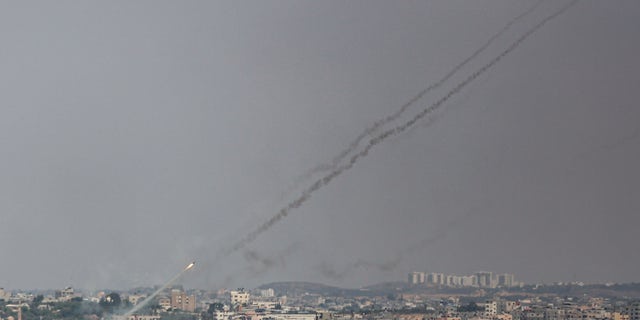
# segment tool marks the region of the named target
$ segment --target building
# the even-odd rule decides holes
[[[231,304],[234,305],[240,305],[249,303],[250,294],[243,289],[240,289],[236,291],[230,291]]]
[[[444,281],[445,282],[444,284],[448,286],[453,286],[457,285],[456,283],[456,279],[457,277],[453,275],[446,275]]]
[[[277,301],[259,301],[253,300],[251,304],[251,307],[257,309],[266,309],[264,310],[272,309],[276,309],[279,304]]]
[[[441,273],[429,273],[427,276],[426,282],[430,284],[440,285],[444,285],[445,283],[445,275]]]
[[[136,305],[140,302],[142,301],[147,297],[143,295],[130,295],[129,297],[128,295],[128,300],[132,305]]]
[[[158,298],[158,303],[161,308],[165,311],[169,311],[171,308],[171,299],[167,297],[163,297],[159,299]]]
[[[270,288],[266,289],[263,289],[259,291],[260,296],[266,298],[274,297],[275,296],[275,292],[274,289]]]
[[[468,276],[462,276],[461,279],[461,286],[469,287],[470,286],[477,286],[478,284],[477,278],[475,275],[472,275]]]
[[[58,301],[62,301],[62,302],[66,301],[70,301],[72,298],[76,297],[74,290],[72,287],[67,287],[63,289],[55,291],[55,297]]]
[[[9,300],[11,297],[11,293],[4,290],[4,288],[0,288],[0,301],[9,301]]]
[[[626,309],[626,314],[628,315],[630,320],[640,320],[640,302],[636,302],[629,304]]]
[[[187,295],[183,290],[175,289],[171,291],[171,309],[177,309],[189,312],[195,312],[196,304],[196,300],[195,295]]]
[[[517,302],[514,301],[502,300],[498,302],[498,312],[503,313],[509,313],[514,311],[517,307]]]
[[[492,317],[492,320],[512,320],[513,318],[514,317],[510,314],[506,313],[501,313]]]
[[[235,314],[234,312],[224,311],[217,310],[213,315],[213,319],[216,320],[224,320],[231,319]]]
[[[497,315],[498,307],[498,305],[496,301],[486,301],[485,303],[479,304],[480,306],[484,307],[484,311],[483,314],[485,318],[491,318]]]
[[[411,284],[421,284],[425,283],[425,273],[423,272],[410,272],[408,276],[408,282]]]
[[[515,283],[513,274],[504,273],[497,276],[497,282],[498,286],[509,287],[515,286],[514,285]]]
[[[477,278],[477,285],[482,288],[486,288],[495,287],[493,284],[493,272],[480,271],[475,273],[475,275]]]
[[[630,316],[627,314],[622,313],[618,312],[613,312],[611,315],[611,320],[630,320]]]

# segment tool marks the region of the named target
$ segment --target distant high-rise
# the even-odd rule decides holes
[[[423,272],[410,272],[408,276],[408,282],[411,284],[420,284],[425,283],[425,273]]]
[[[504,273],[506,274],[502,274],[498,275],[498,285],[501,286],[506,287],[510,287],[514,286],[515,282],[514,279],[514,275],[512,274]]]
[[[259,293],[261,297],[273,297],[275,296],[275,292],[274,289],[270,288],[267,289],[259,290]]]
[[[10,295],[11,296],[10,292],[7,292],[3,289],[5,288],[0,288],[0,301],[5,301],[9,300]]]
[[[434,284],[441,285],[445,284],[445,275],[441,273],[429,273],[427,276],[426,282],[430,284]]]
[[[493,283],[492,278],[493,280],[493,274],[492,272],[480,271],[481,272],[476,272],[475,275],[477,278],[477,283],[479,287],[493,287]]]
[[[470,275],[472,276],[462,276],[461,279],[461,286],[477,286],[477,277],[474,275]]]
[[[512,287],[520,285],[515,280],[513,274],[506,273],[500,274],[494,274],[493,272],[479,271],[471,275],[467,275],[461,276],[452,274],[436,273],[412,272],[408,274],[408,282],[414,284],[425,283],[429,285],[456,287],[470,287],[491,288],[495,288],[499,286],[504,287]]]

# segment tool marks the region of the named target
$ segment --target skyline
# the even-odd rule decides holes
[[[395,283],[403,283],[412,284],[407,278],[407,274],[405,274],[405,279],[387,279],[384,281],[368,283],[360,286],[342,286],[338,284],[330,284],[319,281],[289,280],[271,281],[260,283],[253,287],[242,286],[241,282],[239,287],[207,287],[187,286],[179,281],[172,283],[170,287],[165,287],[161,284],[150,284],[146,286],[132,287],[119,287],[85,288],[68,285],[60,287],[18,288],[4,287],[0,287],[0,289],[7,293],[40,292],[51,292],[71,288],[80,292],[88,292],[105,291],[122,292],[140,289],[151,290],[157,290],[162,287],[165,293],[168,289],[177,288],[189,291],[194,290],[232,290],[234,289],[257,290],[274,283],[306,283],[338,288],[356,290],[384,284]],[[588,282],[577,279],[548,282],[527,282],[517,281],[515,285],[506,287],[501,285],[493,287],[487,286],[486,287],[475,285],[456,285],[438,284],[442,287],[464,288],[493,289],[508,288],[508,287],[517,288],[530,286],[601,286],[624,285],[636,285],[640,283],[639,281],[621,282]],[[423,283],[412,283],[417,286],[433,286],[437,284],[425,282]],[[504,274],[515,275],[511,273]]]
[[[471,287],[489,289],[494,289],[504,287],[516,287],[546,285],[588,285],[614,285],[639,284],[640,282],[636,281],[624,282],[614,282],[610,281],[600,282],[587,282],[580,279],[567,279],[559,281],[547,282],[525,282],[518,279],[516,273],[507,271],[499,272],[480,270],[457,274],[452,274],[445,271],[416,271],[415,270],[405,273],[405,279],[387,279],[376,282],[368,283],[358,287],[353,287],[327,284],[320,281],[290,280],[270,281],[264,282],[252,287],[247,287],[239,283],[239,288],[243,289],[248,288],[252,290],[261,288],[271,283],[289,282],[312,283],[346,289],[356,289],[388,283],[406,283],[421,286],[438,285],[448,287]],[[181,280],[182,276],[190,268],[186,268],[164,283],[150,284],[146,286],[134,287],[118,287],[86,288],[67,285],[60,287],[16,288],[6,287],[0,287],[3,292],[9,292],[13,291],[22,292],[36,291],[36,292],[57,290],[70,288],[82,291],[110,290],[121,291],[134,290],[137,288],[153,289],[154,291],[149,295],[150,299],[161,292],[165,292],[172,288],[180,288],[184,290],[185,286]],[[486,274],[491,274],[490,283],[480,284],[475,282],[471,284],[457,284],[443,282],[450,278],[471,278],[469,277],[477,278],[479,273]],[[222,289],[229,290],[234,287],[185,287],[189,290],[218,290]],[[500,283],[499,276],[508,276],[513,284],[508,284]],[[423,280],[412,279],[415,274],[423,274]],[[443,276],[441,280],[436,280],[429,278],[434,275],[439,275]],[[138,309],[131,309],[129,313],[133,312]]]
[[[71,3],[10,4],[0,11],[0,38],[7,42],[1,54],[0,136],[4,155],[0,165],[0,285],[6,288],[132,287],[163,283],[190,261],[199,263],[183,280],[185,285],[213,287],[300,279],[356,287],[382,279],[404,279],[412,267],[462,274],[471,270],[514,270],[522,281],[548,283],[576,279],[587,282],[631,282],[639,280],[636,230],[640,222],[640,143],[635,74],[639,74],[637,33],[640,4],[635,1],[494,1],[476,2],[435,0],[420,2],[257,2],[241,4],[233,2]]]

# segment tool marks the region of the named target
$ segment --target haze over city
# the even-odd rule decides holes
[[[410,271],[466,275],[482,270],[516,274],[518,281],[529,283],[562,281],[607,282],[638,282],[637,228],[640,224],[640,112],[637,101],[640,48],[640,1],[435,0],[427,1],[270,1],[234,2],[181,1],[5,3],[0,11],[0,89],[0,132],[2,151],[0,166],[0,288],[128,288],[163,284],[194,259],[198,264],[180,280],[187,287],[207,288],[258,285],[265,282],[296,280],[355,287],[387,281],[406,281]]]

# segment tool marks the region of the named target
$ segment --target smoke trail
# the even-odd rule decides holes
[[[248,265],[245,269],[237,268],[231,272],[225,273],[225,277],[222,281],[216,282],[215,286],[220,287],[227,287],[237,282],[238,279],[254,278],[262,275],[268,272],[274,268],[286,268],[286,260],[292,255],[298,252],[302,245],[298,242],[294,242],[278,252],[265,254],[254,249],[246,249],[243,253],[243,257],[248,264]],[[214,269],[214,265],[207,265],[207,267],[202,269]],[[215,259],[214,262],[219,261],[219,259]],[[210,277],[207,281],[212,281]],[[215,257],[221,257],[219,255]]]
[[[427,247],[434,245],[446,238],[449,234],[449,230],[466,221],[471,217],[475,215],[480,208],[476,208],[468,211],[464,214],[449,222],[432,234],[414,243],[400,251],[396,252],[393,258],[383,262],[373,262],[362,259],[358,259],[353,263],[347,266],[341,271],[324,262],[317,267],[322,275],[333,280],[343,280],[344,277],[350,274],[355,270],[360,268],[369,269],[371,268],[382,272],[386,272],[395,270],[405,258],[408,255],[423,251]],[[490,201],[487,205],[491,205]]]
[[[379,271],[386,272],[394,270],[399,264],[403,258],[403,253],[398,253],[394,259],[380,263],[368,261],[363,259],[359,259],[352,264],[348,265],[340,271],[326,262],[324,262],[315,267],[320,273],[320,274],[327,278],[337,281],[343,280],[347,275],[351,274],[354,270],[362,268],[367,269],[373,268]]]
[[[294,242],[286,248],[281,252],[275,255],[265,256],[254,250],[246,250],[244,254],[245,260],[251,264],[249,272],[254,276],[260,275],[266,272],[275,267],[285,267],[286,263],[285,262],[286,258],[297,251],[300,247],[300,243]]]
[[[315,174],[331,170],[335,170],[342,161],[359,146],[362,140],[378,131],[381,127],[398,119],[407,109],[413,105],[429,92],[440,87],[467,64],[478,56],[488,48],[493,42],[504,34],[516,23],[537,9],[545,0],[539,0],[532,6],[505,24],[499,31],[494,34],[480,47],[453,68],[443,77],[420,92],[400,107],[397,111],[374,123],[357,136],[353,141],[328,163],[318,165],[310,170],[296,181],[294,185],[298,184],[309,179]]]
[[[339,271],[337,270],[332,266],[326,262],[322,262],[321,264],[316,267],[316,269],[320,274],[326,278],[328,278],[337,281],[341,280],[345,277],[348,272],[349,271]]]
[[[177,274],[175,276],[162,286],[141,302],[137,304],[130,310],[124,314],[125,318],[133,314],[149,303],[152,299],[176,281],[184,273],[193,267],[194,263],[191,263],[185,268]]]
[[[376,263],[368,261],[362,259],[358,259],[355,263],[348,265],[343,269],[339,271],[338,269],[326,262],[323,262],[315,268],[323,276],[332,280],[337,281],[343,280],[344,278],[355,270],[361,268],[367,269],[374,268],[380,271],[390,271],[396,268],[398,263],[394,263],[400,258],[398,258],[382,263]]]
[[[522,44],[529,37],[549,22],[563,13],[576,4],[580,0],[573,0],[565,5],[536,24],[514,41],[498,55],[473,73],[457,85],[441,98],[421,111],[411,119],[396,127],[383,132],[375,137],[370,139],[367,145],[360,151],[352,156],[348,163],[338,167],[323,177],[317,180],[310,186],[297,198],[285,206],[276,214],[227,249],[222,251],[222,256],[225,257],[241,249],[253,241],[259,236],[281,220],[289,215],[291,211],[298,208],[308,200],[317,191],[321,188],[327,185],[334,179],[339,176],[344,172],[349,170],[361,159],[367,156],[372,149],[389,138],[397,135],[412,127],[415,123],[436,110],[470,83],[490,69]]]
[[[580,153],[573,157],[572,163],[572,167],[575,166],[575,163],[581,160],[587,160],[596,155],[602,152],[609,152],[616,149],[621,147],[639,138],[640,138],[640,127],[636,127],[631,133],[600,145],[594,147],[586,151]]]

